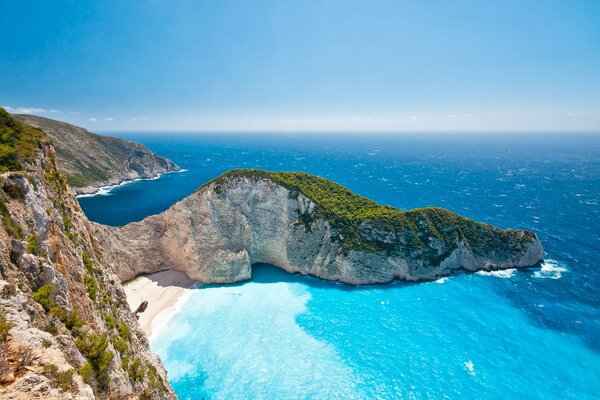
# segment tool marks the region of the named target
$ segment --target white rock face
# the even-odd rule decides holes
[[[543,258],[543,250],[537,237],[528,241],[519,240],[517,230],[512,238],[498,245],[480,245],[474,253],[472,244],[458,239],[451,249],[435,237],[428,238],[429,248],[408,250],[396,233],[378,230],[367,224],[361,227],[361,235],[391,246],[391,251],[379,251],[355,250],[344,248],[338,231],[326,220],[315,217],[316,204],[302,194],[293,193],[269,179],[236,176],[218,187],[212,183],[177,203],[165,212],[117,229],[95,224],[95,235],[101,242],[108,260],[121,280],[129,280],[140,274],[169,269],[184,271],[193,279],[208,283],[231,283],[251,278],[251,265],[257,263],[268,263],[292,273],[300,273],[350,284],[384,283],[396,279],[415,281],[434,279],[460,268],[471,271],[532,266]],[[310,216],[308,226],[298,219],[302,214]],[[486,234],[502,231],[487,226]]]

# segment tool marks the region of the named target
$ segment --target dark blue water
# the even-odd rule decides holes
[[[412,285],[402,284],[355,289],[303,277],[292,277],[268,267],[258,267],[252,282],[232,287],[205,287],[192,291],[186,301],[199,304],[175,315],[152,339],[152,345],[165,361],[173,384],[181,398],[488,398],[594,398],[600,390],[600,204],[600,135],[463,135],[388,136],[248,135],[127,135],[127,139],[140,141],[159,154],[170,158],[189,171],[116,188],[107,195],[79,199],[91,220],[119,226],[163,210],[218,174],[235,167],[304,171],[327,177],[372,200],[404,209],[433,205],[446,207],[468,217],[506,228],[526,228],[538,232],[549,259],[542,270],[511,271],[494,275],[463,275],[433,283]],[[179,337],[173,331],[189,333]]]

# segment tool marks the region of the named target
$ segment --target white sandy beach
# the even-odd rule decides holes
[[[177,271],[163,271],[157,273],[141,276],[123,284],[127,296],[127,300],[132,311],[135,311],[142,301],[148,301],[148,307],[143,313],[139,314],[139,322],[147,337],[151,337],[153,324],[155,328],[157,320],[163,320],[163,318],[157,318],[160,314],[169,312],[169,310],[174,310],[177,301],[185,294],[186,290],[192,287],[196,283],[184,273]]]

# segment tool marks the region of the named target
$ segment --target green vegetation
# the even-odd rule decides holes
[[[47,312],[51,310],[56,305],[53,297],[51,296],[54,291],[54,287],[50,284],[46,284],[38,289],[37,291],[33,292],[33,299],[41,305]]]
[[[11,180],[14,178],[24,177],[19,174],[20,173],[15,173],[10,176],[10,179],[5,180],[2,185],[2,189],[7,196],[13,199],[21,200],[21,201],[25,199],[26,194],[26,190],[20,185]]]
[[[103,387],[108,384],[108,378],[107,371],[109,366],[113,359],[114,355],[111,351],[107,349],[109,341],[107,335],[103,334],[100,335],[92,333],[84,336],[80,336],[75,339],[75,343],[80,351],[88,361],[100,386]],[[90,371],[84,371],[89,380]],[[83,369],[89,370],[91,368],[84,365]],[[87,380],[80,369],[80,373],[87,382]]]
[[[94,369],[91,363],[90,362],[86,362],[79,370],[78,372],[86,383],[91,383],[91,379],[94,375]]]
[[[11,297],[16,295],[16,288],[14,285],[7,283],[2,289],[0,292],[0,297],[5,298]]]
[[[98,289],[97,283],[95,278],[91,276],[87,275],[85,276],[84,277],[84,283],[87,289],[88,293],[89,296],[92,301],[96,301]]]
[[[2,108],[0,108],[0,173],[8,171],[15,171],[23,169],[23,162],[32,162],[36,149],[39,148],[41,140],[44,135],[43,131],[19,122],[14,119]]]
[[[38,235],[34,234],[27,238],[27,251],[32,254],[39,256],[43,256],[44,255],[44,251],[42,247],[40,245],[38,239]]]
[[[144,378],[145,374],[145,367],[143,363],[142,364],[140,360],[141,359],[137,358],[135,359],[129,363],[128,373],[130,378],[134,381],[142,380]]]
[[[20,226],[11,216],[9,211],[4,200],[0,196],[0,214],[2,223],[6,229],[7,233],[11,236],[19,239],[22,238],[23,234],[22,228]]]
[[[9,331],[13,326],[11,323],[6,320],[6,317],[4,309],[0,309],[0,342],[4,341]]]
[[[53,384],[53,386],[58,387],[65,391],[71,391],[74,387],[73,374],[74,376],[75,370],[71,369],[61,372],[58,371],[58,367],[53,364],[49,364],[44,367],[44,374],[50,379]]]
[[[58,333],[58,329],[55,323],[53,322],[49,322],[49,323],[41,328],[42,330],[51,334],[55,337]]]
[[[150,364],[148,364],[147,369],[148,370],[149,386],[150,388],[155,389],[162,391],[166,389],[164,384],[162,380],[158,374],[156,367]]]
[[[530,231],[505,231],[464,218],[446,209],[433,207],[402,211],[389,206],[381,205],[371,200],[353,193],[345,187],[323,178],[299,172],[270,172],[262,170],[237,169],[228,172],[208,182],[199,189],[212,185],[215,193],[220,194],[232,178],[243,177],[255,180],[260,179],[268,179],[290,191],[289,197],[295,198],[301,193],[318,205],[313,214],[298,212],[298,224],[302,224],[309,231],[315,219],[326,219],[339,236],[342,248],[348,250],[393,251],[400,246],[415,249],[423,249],[430,247],[429,238],[437,238],[447,249],[454,248],[457,239],[464,240],[472,246],[480,245],[485,241],[502,242],[510,238],[519,238],[523,243],[532,240],[534,236]]]
[[[92,274],[94,271],[94,264],[93,260],[89,254],[89,253],[84,251],[82,254],[82,260],[85,268],[88,273]]]

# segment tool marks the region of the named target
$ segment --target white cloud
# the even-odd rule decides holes
[[[15,108],[8,106],[3,106],[4,109],[10,113],[17,114],[43,114],[48,112],[48,110],[44,108],[30,107],[15,107]]]
[[[114,118],[110,117],[106,118],[105,119],[105,120],[110,122],[114,121]]]
[[[409,118],[412,120],[416,120],[417,118],[417,117],[413,115]]]
[[[135,117],[132,117],[129,119],[135,121],[140,120],[146,120],[149,118],[145,116],[137,117],[133,116]]]
[[[469,113],[468,113],[466,114],[465,115],[466,118],[471,118],[473,115]]]
[[[97,118],[92,117],[92,118],[87,119],[92,122],[97,122],[98,121]]]
[[[57,113],[61,111],[55,109],[51,109],[50,112],[51,113]]]
[[[448,114],[447,117],[450,118],[455,118],[458,116],[455,114]]]

